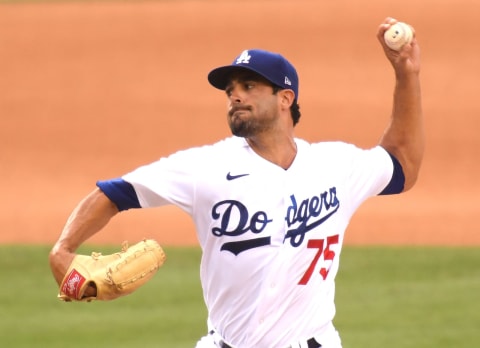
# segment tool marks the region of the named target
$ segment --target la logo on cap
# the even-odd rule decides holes
[[[248,64],[250,62],[251,56],[249,54],[248,50],[244,50],[238,58],[237,57],[236,64]]]

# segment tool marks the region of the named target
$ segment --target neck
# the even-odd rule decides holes
[[[287,137],[272,139],[267,139],[259,137],[250,137],[246,139],[250,147],[261,157],[286,170],[292,165],[297,153],[297,147],[292,135]]]

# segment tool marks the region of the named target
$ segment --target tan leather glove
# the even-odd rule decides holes
[[[130,247],[125,241],[121,251],[113,254],[104,256],[100,253],[93,252],[91,256],[81,255],[76,255],[68,269],[64,278],[61,284],[58,297],[64,301],[75,301],[112,300],[130,294],[149,281],[163,264],[166,258],[166,256],[161,246],[154,240],[146,239]],[[91,290],[92,288],[96,289],[96,295],[91,296],[86,293],[87,289]]]

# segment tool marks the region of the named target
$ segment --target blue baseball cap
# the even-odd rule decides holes
[[[292,64],[279,54],[257,49],[250,50],[245,50],[235,59],[231,65],[219,67],[211,71],[208,75],[208,80],[211,85],[219,89],[224,90],[229,82],[229,78],[233,72],[244,69],[252,71],[260,75],[265,78],[273,84],[281,88],[294,90],[295,98],[298,99],[298,76],[296,70]]]

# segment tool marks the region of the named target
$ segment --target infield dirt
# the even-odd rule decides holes
[[[399,1],[370,0],[367,8],[359,1],[304,1],[213,1],[86,2],[0,5],[0,178],[2,193],[0,205],[0,243],[54,243],[69,214],[79,200],[94,188],[95,180],[116,177],[138,166],[180,149],[213,142],[230,134],[226,125],[224,95],[209,86],[205,76],[211,68],[228,63],[245,48],[262,48],[282,53],[294,63],[300,75],[300,103],[303,116],[295,134],[310,141],[342,140],[366,147],[375,145],[388,121],[393,89],[393,73],[376,39],[377,26],[389,15],[415,26],[422,51],[422,84],[427,137],[427,152],[419,181],[413,190],[401,196],[370,199],[355,215],[347,232],[346,244],[421,244],[480,245],[479,192],[480,114],[478,84],[480,76],[480,47],[478,43],[480,2],[468,1],[411,0]],[[90,242],[119,244],[123,239],[155,238],[163,244],[196,244],[193,226],[188,217],[177,208],[166,208],[123,213]]]

